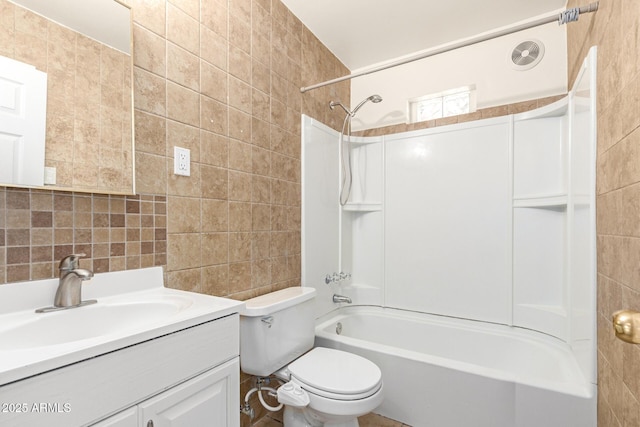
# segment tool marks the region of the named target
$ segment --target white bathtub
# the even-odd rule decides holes
[[[586,381],[567,345],[552,337],[524,329],[378,307],[344,307],[319,319],[316,329],[316,345],[340,349],[362,355],[376,363],[382,369],[385,392],[385,402],[374,412],[416,427],[596,427],[596,386]],[[335,332],[338,322],[343,327],[340,335]]]

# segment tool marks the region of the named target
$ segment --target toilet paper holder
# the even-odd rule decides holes
[[[640,342],[640,313],[632,310],[620,310],[613,313],[613,318],[612,318],[615,336],[623,341],[630,343],[639,344]]]

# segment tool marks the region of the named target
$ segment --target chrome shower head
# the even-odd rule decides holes
[[[382,101],[382,97],[380,95],[374,94],[365,99],[356,106],[350,114],[353,117],[356,113],[366,102],[370,101],[374,103],[378,103]]]
[[[379,103],[384,99],[379,95],[375,94],[370,96],[361,102],[351,111],[346,108],[341,102],[337,101],[331,101],[329,105],[330,109],[332,110],[337,106],[341,107],[349,116],[353,117],[358,110],[367,102],[370,101],[374,103]]]

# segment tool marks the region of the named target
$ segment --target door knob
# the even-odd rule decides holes
[[[636,344],[640,343],[640,313],[632,310],[620,310],[613,313],[613,326],[616,337],[626,342]]]

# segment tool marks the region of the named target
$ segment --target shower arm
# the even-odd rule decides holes
[[[557,13],[536,20],[493,32],[491,33],[459,41],[442,47],[426,51],[410,57],[383,65],[364,70],[348,75],[309,86],[300,88],[300,92],[304,93],[311,90],[337,83],[391,68],[409,63],[454,50],[472,45],[506,35],[553,22],[558,22],[560,25],[577,20],[579,14],[589,13],[598,11],[599,2],[595,2],[588,5],[577,8],[565,10],[558,15]]]

